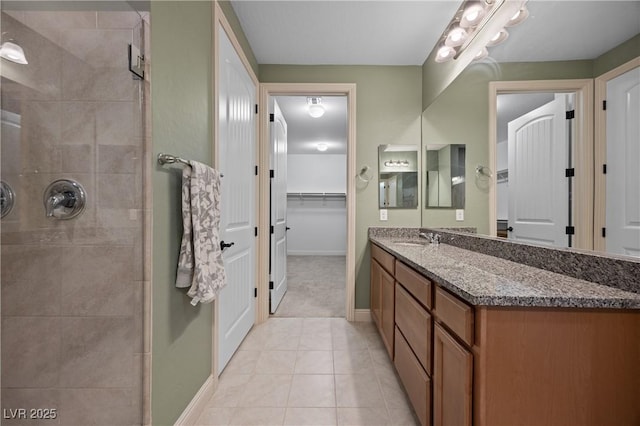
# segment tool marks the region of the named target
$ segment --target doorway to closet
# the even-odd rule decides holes
[[[347,233],[347,163],[348,109],[347,95],[304,95],[269,96],[270,162],[270,237],[270,313],[277,317],[345,317]]]

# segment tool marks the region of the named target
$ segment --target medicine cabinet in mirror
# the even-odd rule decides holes
[[[380,145],[378,150],[379,162],[379,208],[388,208],[404,209],[417,208],[419,195],[418,190],[418,145]]]
[[[463,209],[465,204],[465,144],[429,144],[426,148],[426,185],[425,208],[438,208]]]

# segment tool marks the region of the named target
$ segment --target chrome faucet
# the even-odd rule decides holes
[[[440,243],[441,236],[439,234],[429,233],[428,234],[424,233],[419,233],[419,237],[424,238],[431,243],[437,245]]]
[[[72,193],[68,192],[62,192],[49,196],[45,204],[46,217],[53,217],[55,209],[61,206],[68,207],[73,207],[76,201],[75,197]]]

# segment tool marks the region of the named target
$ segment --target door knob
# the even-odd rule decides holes
[[[232,242],[230,243],[226,243],[223,241],[220,242],[220,247],[221,251],[224,251],[224,249],[232,246],[236,243]]]
[[[291,229],[290,227],[285,227],[285,231],[287,231]]]
[[[507,229],[507,231],[512,232],[513,231],[513,227],[509,226]]]

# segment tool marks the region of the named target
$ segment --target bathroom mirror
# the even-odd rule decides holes
[[[418,145],[380,145],[378,149],[379,165],[379,207],[386,209],[390,208],[397,209],[408,209],[417,208],[419,195],[418,190]]]
[[[463,209],[465,204],[465,144],[428,144],[426,147],[426,160],[425,169],[426,181],[425,208],[436,208]]]

